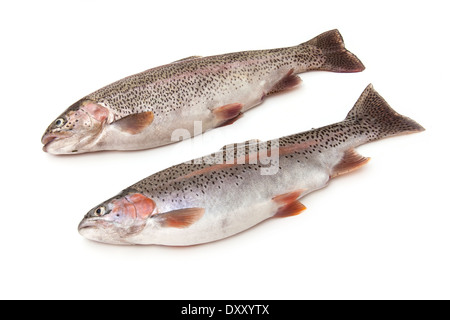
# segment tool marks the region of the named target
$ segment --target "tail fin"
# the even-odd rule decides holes
[[[371,83],[364,91],[354,106],[348,114],[345,120],[353,122],[355,130],[360,128],[359,132],[365,132],[369,141],[377,140],[386,137],[424,131],[425,129],[415,121],[411,119],[401,115],[394,111],[378,92],[376,92]]]
[[[317,70],[350,73],[348,72],[362,72],[365,68],[361,61],[356,56],[346,49],[341,35],[337,29],[323,33],[303,44],[315,46],[321,50],[325,61]]]

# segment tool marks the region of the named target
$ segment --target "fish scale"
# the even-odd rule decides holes
[[[151,148],[173,143],[172,134],[177,129],[187,129],[191,136],[200,133],[193,130],[194,121],[202,121],[201,133],[216,127],[233,123],[247,110],[260,104],[267,95],[288,90],[299,85],[300,81],[296,74],[309,71],[318,70],[337,72],[358,72],[365,69],[357,57],[345,49],[343,40],[338,30],[332,30],[300,45],[285,48],[239,52],[207,57],[192,57],[141,72],[110,84],[84,97],[70,107],[48,127],[42,139],[45,151],[56,154],[78,153],[105,150],[133,150]],[[81,115],[74,113],[80,109],[85,111],[90,120],[87,125],[68,126]]]
[[[255,140],[244,143],[225,146],[216,153],[184,163],[176,165],[145,178],[89,211],[79,226],[80,233],[88,239],[113,244],[133,244],[146,245],[150,244],[182,246],[199,244],[219,240],[243,231],[269,218],[294,216],[306,209],[299,199],[314,191],[325,187],[331,179],[359,168],[367,163],[369,159],[358,154],[355,148],[368,142],[396,135],[424,131],[418,123],[395,112],[379,94],[369,85],[348,114],[344,121],[320,128],[263,143]],[[274,169],[270,174],[262,174],[267,167]]]

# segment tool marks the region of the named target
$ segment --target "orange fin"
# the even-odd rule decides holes
[[[272,198],[272,200],[279,204],[288,204],[297,200],[300,196],[306,190],[302,189],[300,189],[291,192],[276,196]]]
[[[282,206],[278,208],[277,212],[275,213],[274,217],[285,217],[297,215],[306,209],[306,208],[298,199],[305,190],[304,189],[300,189],[288,193],[276,196],[271,199]]]
[[[243,104],[239,103],[234,103],[223,106],[217,108],[212,111],[214,116],[215,117],[218,124],[215,126],[218,127],[223,126],[231,124],[241,117],[242,115],[241,111],[243,107]]]
[[[162,226],[165,227],[184,228],[188,227],[204,216],[205,210],[204,208],[186,208],[188,209],[183,209],[172,211],[165,213],[158,214],[154,216],[160,218],[162,222]]]
[[[149,111],[150,112],[146,112],[129,115],[119,120],[114,122],[113,125],[117,127],[122,131],[132,134],[137,134],[141,132],[151,124],[154,120],[154,116],[153,112]]]
[[[294,69],[291,69],[285,77],[284,77],[277,83],[275,85],[267,95],[269,95],[286,91],[290,90],[298,86],[302,81],[300,77],[296,75],[293,75],[293,73]]]
[[[281,207],[277,210],[277,211],[274,216],[275,217],[279,218],[284,217],[294,216],[299,214],[307,208],[298,200]]]
[[[350,148],[344,152],[344,155],[342,159],[333,169],[331,176],[332,178],[348,173],[357,169],[361,167],[367,163],[371,159],[362,156],[356,152],[354,148]]]

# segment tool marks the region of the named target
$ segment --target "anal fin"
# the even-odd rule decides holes
[[[302,81],[300,77],[296,75],[293,74],[294,69],[291,69],[280,81],[276,83],[273,87],[267,94],[268,95],[269,95],[286,91],[290,90],[298,86]]]
[[[153,112],[149,111],[149,112],[138,113],[129,115],[123,118],[112,123],[112,125],[123,131],[133,135],[141,132],[151,124],[154,120],[154,116]]]
[[[333,178],[350,172],[360,168],[368,162],[371,158],[364,157],[358,153],[354,148],[350,148],[344,152],[344,155],[341,161],[333,168],[331,176]]]

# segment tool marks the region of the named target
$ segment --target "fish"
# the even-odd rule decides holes
[[[130,76],[106,86],[84,97],[69,107],[49,125],[41,139],[44,151],[53,154],[73,154],[109,150],[137,150],[153,148],[173,143],[181,140],[173,135],[174,131],[183,129],[193,136],[214,128],[232,124],[242,116],[244,112],[262,103],[266,96],[290,90],[300,85],[301,81],[297,74],[308,71],[318,70],[337,72],[362,72],[365,67],[357,57],[346,49],[341,35],[338,30],[330,30],[298,46],[268,50],[247,51],[206,57],[194,56],[183,59]],[[201,130],[194,129],[195,122],[201,122]]]
[[[367,164],[370,158],[360,155],[355,148],[366,143],[388,137],[418,132],[425,130],[419,123],[394,111],[377,91],[370,84],[361,95],[354,106],[343,121],[320,128],[264,142],[250,140],[244,143],[227,145],[215,153],[177,165],[156,173],[134,184],[90,210],[84,217],[78,228],[80,234],[90,240],[104,243],[122,245],[148,245],[189,246],[211,242],[226,238],[248,229],[267,219],[295,216],[307,209],[299,200],[312,192],[327,186],[332,179],[355,170]],[[263,172],[275,163],[275,170]]]

